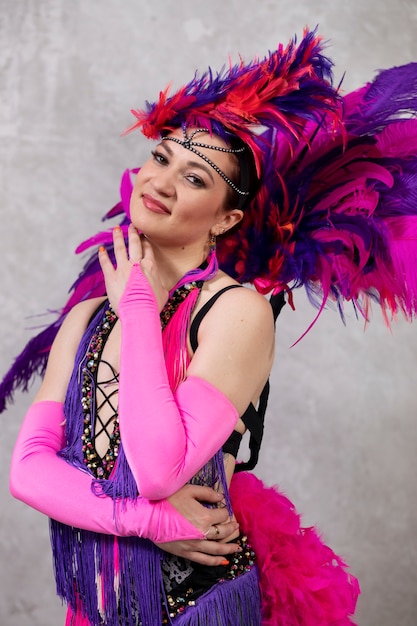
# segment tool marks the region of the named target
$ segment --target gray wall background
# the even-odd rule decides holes
[[[239,52],[247,59],[258,52],[261,56],[308,25],[320,24],[320,33],[331,42],[329,52],[336,64],[336,80],[346,71],[345,90],[360,87],[378,69],[417,60],[417,0],[276,0],[146,1],[140,0],[0,0],[0,212],[2,318],[0,375],[32,334],[29,329],[46,321],[37,315],[60,306],[83,261],[72,254],[78,242],[98,229],[100,216],[118,200],[119,178],[123,168],[141,163],[151,148],[140,134],[121,139],[120,133],[131,121],[129,109],[151,99],[172,79],[175,87],[189,80],[195,68],[221,68],[230,53],[235,61]],[[315,316],[300,290],[295,296],[296,313],[285,307],[277,329],[277,354],[263,455],[257,474],[268,482],[279,484],[303,514],[305,525],[317,524],[327,542],[348,561],[363,585],[357,620],[361,626],[415,626],[417,622],[416,392],[417,374],[416,327],[401,320],[388,331],[377,308],[367,331],[348,306],[346,328],[334,311],[326,311],[311,332],[295,348],[289,348]],[[1,626],[56,626],[63,623],[64,612],[54,594],[46,518],[9,497],[7,479],[12,446],[35,389],[21,396],[1,418],[0,619]]]

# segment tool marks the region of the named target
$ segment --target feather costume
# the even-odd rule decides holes
[[[371,300],[379,303],[388,321],[400,311],[411,321],[417,309],[417,196],[416,192],[417,162],[417,63],[384,71],[365,87],[343,97],[331,84],[331,61],[323,55],[323,47],[315,32],[306,31],[298,46],[295,39],[285,48],[281,45],[262,60],[238,64],[216,74],[209,70],[172,95],[165,89],[157,101],[134,113],[136,120],[129,131],[139,127],[147,137],[157,138],[180,126],[203,127],[229,141],[235,135],[251,149],[260,181],[259,189],[247,208],[240,228],[217,241],[218,266],[241,283],[252,283],[262,294],[287,292],[292,301],[292,290],[303,285],[320,313],[329,298],[337,302],[342,318],[344,301],[349,301],[368,319]],[[358,592],[357,581],[346,573],[344,563],[323,544],[313,529],[302,529],[292,504],[281,494],[269,491],[246,474],[233,478],[230,497],[238,517],[258,553],[264,624],[324,626],[350,623]],[[76,251],[95,250],[71,289],[71,294],[58,319],[30,342],[4,378],[0,389],[1,411],[18,387],[26,389],[33,374],[44,372],[50,346],[66,314],[77,302],[106,293],[95,249],[101,244],[113,255],[111,229],[102,231],[81,244]],[[134,170],[127,170],[122,177],[121,200],[103,219],[119,218],[125,233],[129,222],[129,206]],[[70,624],[84,624],[81,614],[69,615]],[[66,600],[75,590],[62,592]],[[72,598],[72,608],[76,611],[76,599]]]
[[[154,138],[184,123],[206,127],[227,140],[232,132],[251,147],[262,184],[245,212],[242,226],[234,233],[218,239],[217,254],[220,268],[242,283],[253,283],[262,294],[287,290],[291,302],[294,288],[304,286],[312,303],[321,311],[329,298],[337,302],[342,318],[344,301],[349,301],[368,320],[372,300],[380,305],[388,325],[400,311],[410,320],[415,316],[417,305],[417,185],[417,62],[382,71],[366,86],[342,97],[330,84],[332,62],[323,55],[323,47],[315,32],[306,32],[298,46],[293,39],[285,49],[281,46],[262,60],[239,64],[215,74],[210,70],[200,77],[196,74],[190,83],[170,97],[168,88],[161,93],[158,101],[135,113],[136,121],[127,131],[140,127],[146,136]],[[71,295],[56,321],[29,342],[0,384],[0,412],[19,386],[26,391],[33,374],[43,374],[50,347],[66,314],[76,303],[91,297],[104,295],[105,288],[95,251],[96,246],[103,244],[112,255],[112,238],[110,229],[92,237],[77,248],[78,254],[93,246],[94,251],[71,290]],[[129,202],[132,186],[130,178],[137,170],[127,170],[121,179],[121,200],[103,219],[121,216],[121,225],[126,231],[129,221]]]

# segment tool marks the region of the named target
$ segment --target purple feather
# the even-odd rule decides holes
[[[361,97],[357,103],[355,111],[350,111],[346,124],[347,130],[355,135],[374,134],[384,129],[387,125],[395,120],[404,119],[411,115],[415,115],[417,108],[417,63],[411,63],[404,65],[384,70],[379,73],[376,78],[365,90],[361,90]],[[348,102],[353,96],[349,95],[345,98]]]
[[[263,293],[305,287],[313,304],[321,309],[329,296],[336,301],[341,312],[345,298],[351,300],[356,310],[367,316],[367,300],[379,302],[384,312],[390,311],[394,316],[400,309],[409,320],[417,313],[417,284],[414,267],[417,256],[417,120],[417,62],[381,71],[372,83],[344,97],[344,126],[330,127],[334,110],[326,112],[333,92],[330,85],[317,79],[330,77],[331,62],[323,56],[319,45],[314,46],[314,34],[308,33],[296,51],[293,61],[294,67],[301,63],[304,52],[308,48],[316,78],[303,77],[303,88],[278,97],[280,110],[289,124],[267,129],[262,135],[251,135],[251,146],[262,158],[263,185],[246,212],[241,228],[227,238],[219,238],[217,249],[220,268],[241,282],[253,283]],[[0,410],[3,410],[17,388],[27,389],[33,375],[43,374],[51,344],[67,312],[78,302],[106,292],[95,249],[99,245],[104,245],[113,259],[111,230],[105,230],[81,243],[76,252],[95,248],[71,289],[71,294],[58,319],[31,341],[16,359],[0,386]],[[238,65],[228,71],[214,75],[210,70],[201,77],[195,76],[184,92],[175,123],[181,124],[185,114],[192,115],[192,102],[199,106],[221,99],[229,88],[242,77],[242,67]],[[118,216],[126,232],[132,183],[131,177],[137,170],[126,170],[121,181],[121,201],[106,214],[105,220]],[[276,63],[275,71],[279,74],[281,64],[287,63],[292,51],[291,46],[287,55],[271,55],[264,60],[267,65]],[[247,87],[256,90],[260,67],[255,62],[246,77]],[[290,125],[302,133],[299,142],[291,146],[288,137]],[[223,136],[225,132],[216,120],[209,119],[213,129]],[[259,120],[270,123],[268,108],[260,114]],[[156,104],[148,106],[148,111],[154,111]],[[183,104],[190,97],[188,109]]]
[[[4,411],[8,402],[12,401],[15,391],[19,388],[23,391],[28,391],[33,375],[43,376],[45,370],[50,349],[62,322],[63,318],[59,317],[56,321],[30,340],[24,349],[15,359],[11,367],[4,377],[0,385],[0,413]]]

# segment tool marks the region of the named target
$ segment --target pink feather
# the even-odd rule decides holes
[[[243,531],[247,535],[256,555],[260,574],[260,585],[262,597],[262,626],[340,626],[353,625],[351,618],[354,612],[359,592],[358,580],[348,573],[346,565],[341,557],[335,554],[323,541],[315,528],[301,526],[300,517],[289,499],[275,488],[265,487],[261,481],[252,474],[241,472],[234,475],[230,489],[233,509]]]

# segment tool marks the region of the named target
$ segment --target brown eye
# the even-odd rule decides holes
[[[205,187],[205,184],[203,180],[199,177],[195,175],[191,174],[186,176],[187,180],[189,180],[194,186],[199,187]]]
[[[168,162],[165,156],[161,153],[157,151],[152,151],[151,153],[153,157],[156,162],[164,165]]]

